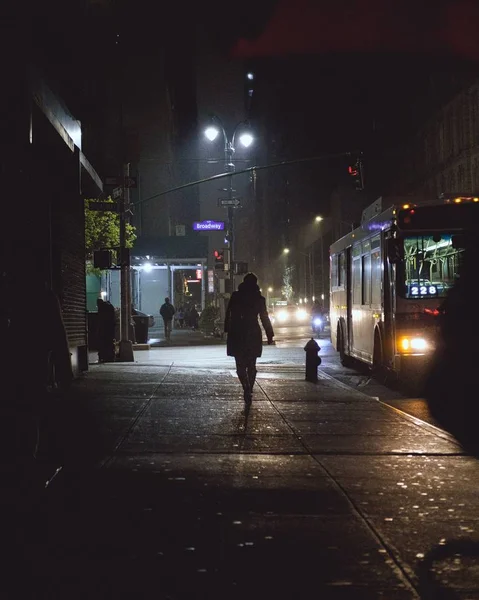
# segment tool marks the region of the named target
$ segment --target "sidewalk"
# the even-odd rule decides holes
[[[171,341],[167,342],[162,333],[160,334],[157,329],[154,335],[159,337],[149,337],[147,344],[133,344],[134,356],[141,356],[141,352],[149,350],[150,348],[161,347],[197,346],[222,344],[226,342],[220,338],[209,335],[205,335],[201,330],[183,329],[173,329],[171,333]],[[98,351],[89,351],[89,365],[93,365],[98,363]]]
[[[418,567],[431,546],[462,536],[476,538],[478,462],[462,453],[455,441],[431,427],[427,428],[359,392],[352,391],[323,374],[317,384],[306,383],[298,372],[296,380],[262,369],[249,415],[242,415],[243,404],[239,384],[229,370],[181,368],[136,363],[94,365],[84,379],[74,385],[75,426],[71,431],[67,466],[48,491],[46,542],[34,567],[37,585],[51,584],[43,599],[227,599],[380,598],[395,599],[418,598]],[[466,570],[459,555],[442,564],[438,579],[460,592],[458,597],[479,598],[477,567]]]

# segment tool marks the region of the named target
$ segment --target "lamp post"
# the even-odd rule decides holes
[[[323,239],[322,228],[320,225],[320,249],[321,271],[321,292],[324,296],[324,266],[323,243]],[[315,284],[315,274],[314,251],[314,240],[312,246],[312,264],[311,268],[312,276],[312,291],[311,296],[315,297],[316,293]],[[321,215],[317,215],[314,220],[315,224],[320,224],[324,219]]]
[[[232,174],[228,177],[227,198],[228,224],[227,237],[229,244],[229,251],[228,264],[229,266],[231,293],[234,289],[234,270],[235,248],[234,209],[236,205],[233,191],[232,179],[235,168],[234,155],[236,151],[236,139],[239,133],[239,140],[242,145],[247,148],[253,143],[254,138],[251,132],[247,121],[242,121],[237,124],[234,129],[231,138],[228,138],[226,131],[220,118],[215,115],[211,115],[211,124],[204,132],[207,139],[211,142],[215,141],[219,134],[223,135],[224,148],[225,168],[226,172]],[[240,133],[240,129],[244,130]]]

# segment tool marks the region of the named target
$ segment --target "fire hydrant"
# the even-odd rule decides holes
[[[316,341],[312,337],[307,343],[304,348],[306,355],[306,370],[305,377],[306,381],[314,382],[314,383],[318,381],[318,377],[317,370],[321,363],[321,359],[318,355],[318,353],[321,349]]]

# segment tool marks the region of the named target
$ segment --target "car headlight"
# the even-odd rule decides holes
[[[307,319],[308,315],[306,311],[304,310],[298,310],[296,314],[296,319],[300,321],[303,321]]]
[[[282,311],[278,313],[277,316],[278,321],[283,322],[287,320],[287,315],[286,311]]]
[[[419,337],[404,337],[400,339],[399,350],[404,353],[424,352],[430,349],[429,343],[426,339]]]
[[[313,320],[313,324],[319,326],[322,324],[322,319],[319,317],[315,317]]]

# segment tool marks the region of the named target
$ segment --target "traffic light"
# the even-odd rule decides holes
[[[349,175],[353,178],[355,189],[360,191],[364,189],[363,166],[362,160],[359,157],[354,164],[348,166],[348,171]]]
[[[222,250],[214,250],[215,268],[215,269],[220,270],[224,270],[225,262],[225,255],[224,257],[225,252],[224,249],[220,249]]]

